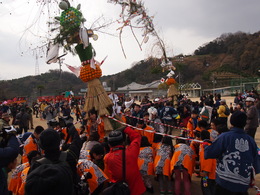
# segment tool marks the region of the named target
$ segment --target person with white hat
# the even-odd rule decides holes
[[[258,126],[259,126],[258,117],[258,111],[255,105],[254,106],[255,99],[251,97],[247,97],[245,101],[246,101],[246,108],[247,120],[245,128],[245,131],[246,133],[254,138],[255,136],[256,131]]]

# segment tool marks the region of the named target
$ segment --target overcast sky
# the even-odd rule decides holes
[[[144,4],[147,9],[150,16],[154,15],[154,21],[155,27],[161,37],[165,42],[168,56],[173,56],[181,53],[186,54],[191,54],[200,46],[215,39],[224,33],[233,33],[239,31],[250,33],[256,32],[260,30],[260,0],[220,0],[216,1],[210,0],[184,0],[180,1],[168,0],[143,0]],[[51,69],[58,69],[59,65],[57,63],[49,65],[45,64],[45,54],[38,49],[34,50],[33,49],[43,45],[46,38],[51,36],[47,31],[47,22],[52,20],[48,18],[48,11],[47,6],[41,7],[39,3],[34,3],[38,0],[0,0],[0,14],[1,18],[0,22],[1,26],[0,31],[0,57],[1,63],[0,80],[6,80],[18,78],[30,75],[36,75],[35,67],[38,62],[40,73],[44,73]],[[109,56],[102,66],[103,75],[109,75],[117,73],[131,67],[132,64],[146,58],[150,55],[155,54],[152,48],[154,42],[151,38],[143,47],[141,52],[138,46],[128,28],[123,29],[123,43],[127,58],[125,59],[120,46],[119,38],[115,36],[111,36],[100,32],[95,32],[100,38],[96,41],[91,40],[97,53],[96,60],[101,61],[105,56]],[[82,6],[81,10],[86,20],[85,27],[89,28],[96,19],[103,15],[105,21],[115,20],[119,18],[121,7],[107,2],[107,0],[70,0],[72,6],[76,7],[79,2]],[[78,56],[66,55],[64,62],[73,66],[80,66],[80,62]],[[101,30],[114,35],[118,35],[117,28],[121,25],[115,24],[107,28]],[[59,9],[57,4],[50,3],[51,17],[57,16],[52,12],[55,11],[59,16]],[[136,31],[137,36],[141,41],[141,32]],[[63,71],[69,71],[66,66],[62,66]],[[36,58],[36,53],[39,58],[37,62]]]

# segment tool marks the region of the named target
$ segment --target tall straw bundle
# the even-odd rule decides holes
[[[167,96],[170,97],[174,96],[179,94],[177,87],[175,84],[171,84],[173,85],[170,85],[168,91]]]
[[[110,114],[107,108],[110,106],[114,105],[113,104],[111,100],[108,96],[101,83],[99,79],[96,78],[88,82],[88,90],[86,99],[84,107],[84,111],[88,112],[90,110],[94,108],[98,113],[98,115],[102,116],[106,115],[110,115]],[[105,125],[105,130],[112,130],[112,127],[109,121],[106,117],[103,118]]]

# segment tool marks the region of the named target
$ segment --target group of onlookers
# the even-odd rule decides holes
[[[52,105],[46,102],[34,105],[32,111],[35,115],[48,123],[47,130],[40,126],[35,127],[34,132],[27,132],[23,127],[24,133],[15,140],[15,130],[4,127],[11,125],[10,116],[7,112],[3,113],[0,122],[0,132],[6,132],[7,136],[4,140],[0,140],[1,145],[0,150],[1,163],[0,180],[5,185],[0,185],[0,194],[7,195],[8,190],[15,194],[24,195],[62,194],[66,195],[89,194],[99,194],[113,183],[121,181],[125,182],[133,195],[143,194],[145,192],[154,193],[154,179],[158,181],[160,194],[196,194],[191,189],[192,176],[201,177],[201,190],[203,194],[246,194],[254,179],[254,175],[260,172],[259,156],[254,138],[259,122],[259,98],[252,95],[245,98],[237,104],[227,105],[225,99],[217,95],[201,96],[201,102],[194,102],[180,96],[177,103],[163,99],[157,98],[152,101],[148,100],[148,97],[139,104],[127,97],[119,106],[120,108],[114,117],[121,121],[117,125],[122,126],[106,134],[105,123],[94,108],[85,114],[80,105],[71,105],[66,101],[62,103],[58,102]],[[29,115],[27,106],[18,109],[14,123]],[[11,170],[15,169],[8,184],[5,173]],[[22,156],[22,162],[15,168],[17,154]],[[74,118],[82,123],[78,130],[74,125]],[[77,117],[72,117],[73,113]]]

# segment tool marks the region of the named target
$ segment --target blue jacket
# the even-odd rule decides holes
[[[6,147],[4,147],[0,148],[0,195],[6,195],[8,194],[7,185],[7,180],[6,175],[3,170],[4,166],[5,167],[13,160],[18,156],[19,150],[19,143],[16,137],[15,136],[11,136],[8,142]]]
[[[173,115],[179,114],[178,113],[173,107],[169,106],[165,106],[162,110],[160,116],[163,120],[168,121],[174,120],[173,119]]]
[[[136,111],[133,111],[132,116],[135,117],[139,118],[143,118],[143,114],[141,110],[137,113]],[[136,126],[137,123],[139,119],[133,118],[132,122],[134,123],[131,125]]]
[[[237,128],[232,128],[230,131],[222,134],[209,146],[205,146],[205,159],[217,159],[217,166],[216,171],[217,175],[216,178],[216,182],[222,187],[230,191],[235,192],[245,192],[248,190],[254,168],[256,173],[259,173],[259,166],[257,150],[257,146],[253,138],[246,134],[243,129]]]

